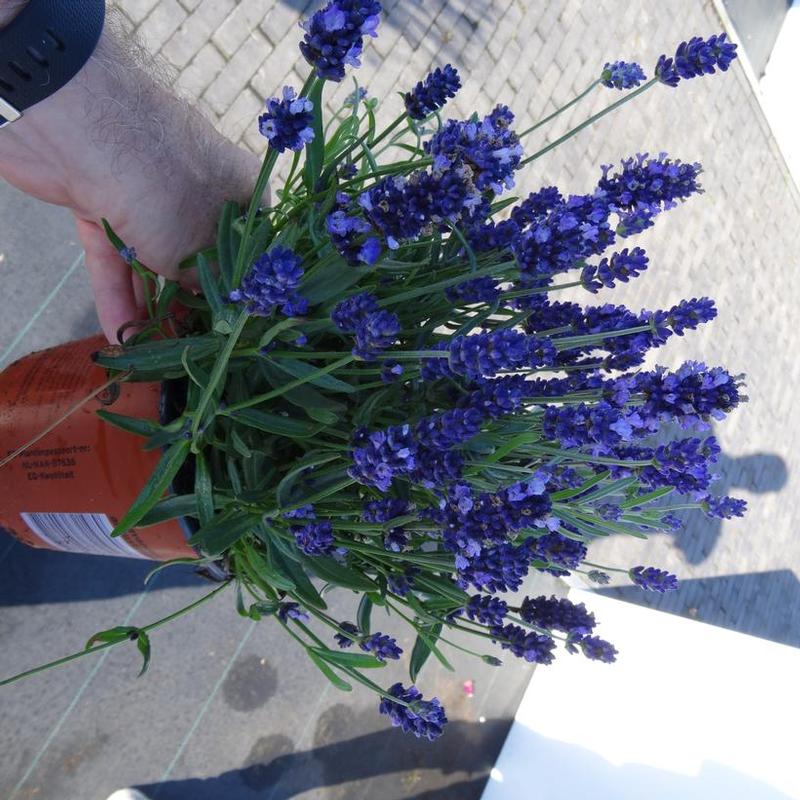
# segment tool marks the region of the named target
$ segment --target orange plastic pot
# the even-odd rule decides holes
[[[165,393],[159,383],[119,383],[90,400],[32,446],[0,469],[0,525],[18,540],[33,547],[112,556],[165,560],[198,555],[187,541],[190,530],[185,520],[174,520],[132,530],[121,537],[111,538],[110,532],[129,507],[157,464],[160,452],[142,450],[142,439],[105,423],[94,413],[101,407],[123,415],[156,420],[165,416]],[[32,439],[108,380],[105,371],[92,362],[91,354],[106,344],[101,335],[34,353],[15,362],[0,374],[0,454],[4,457]]]

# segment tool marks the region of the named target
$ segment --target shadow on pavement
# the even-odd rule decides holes
[[[290,739],[282,735],[267,736],[257,741],[245,766],[214,777],[178,780],[136,787],[152,800],[253,800],[289,800],[313,789],[338,787],[323,796],[334,798],[402,797],[406,800],[479,800],[490,771],[498,756],[511,724],[511,719],[491,719],[483,723],[455,720],[448,725],[444,736],[435,742],[419,740],[390,728],[296,752]],[[461,780],[444,784],[443,776],[457,775]],[[337,736],[347,732],[334,725],[329,734]],[[339,786],[355,781],[359,790]],[[398,794],[397,790],[401,784],[407,788],[407,794]],[[352,720],[355,730],[359,727],[357,720]],[[369,725],[374,722],[370,713]]]
[[[786,485],[788,478],[788,470],[785,462],[780,456],[773,454],[755,454],[734,458],[727,456],[723,453],[715,467],[721,478],[711,487],[714,494],[736,494],[736,489],[743,489],[755,494],[778,492]],[[683,515],[686,524],[684,529],[674,534],[673,541],[683,554],[689,564],[699,564],[707,559],[716,545],[722,532],[723,521],[709,518],[697,511]]]
[[[3,570],[3,580],[0,584],[0,606],[38,605],[46,603],[75,602],[122,596],[141,592],[144,587],[144,578],[157,563],[147,560],[76,554],[31,548],[16,541],[6,534],[0,532],[0,560]],[[192,567],[177,565],[161,572],[153,588],[158,590],[177,586],[199,585],[204,579],[194,574]]]

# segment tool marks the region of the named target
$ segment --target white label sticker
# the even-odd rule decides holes
[[[25,524],[38,536],[53,548],[64,551],[128,557],[147,558],[120,537],[111,538],[111,533],[114,527],[106,514],[77,513],[40,513],[22,512],[21,517]]]

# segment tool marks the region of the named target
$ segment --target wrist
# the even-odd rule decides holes
[[[29,0],[0,0],[0,29],[6,27],[17,15],[28,1]]]

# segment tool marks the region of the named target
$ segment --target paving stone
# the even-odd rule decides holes
[[[201,0],[191,14],[165,44],[161,52],[173,66],[180,70],[184,69],[194,57],[208,42],[212,34],[235,7],[236,0]],[[211,82],[210,78],[205,85]]]
[[[249,34],[245,42],[236,52],[206,91],[204,97],[218,115],[222,115],[234,101],[243,87],[247,84],[253,74],[267,57],[272,50],[261,33],[254,29]]]
[[[138,29],[138,33],[148,48],[156,52],[164,45],[187,16],[186,12],[177,0],[161,0]]]

